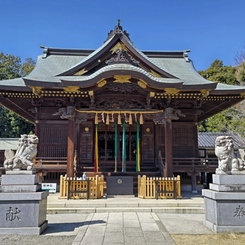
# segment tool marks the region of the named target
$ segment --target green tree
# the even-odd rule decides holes
[[[21,63],[21,59],[12,55],[4,55],[4,53],[0,53],[0,80],[4,80],[9,79],[20,77]]]
[[[228,66],[224,66],[222,61],[220,60],[215,60],[210,66],[207,70],[198,72],[203,76],[203,77],[209,80],[232,85],[236,85],[239,84],[239,83],[236,78],[236,67]]]
[[[245,62],[242,63],[237,67],[235,75],[236,75],[237,82],[238,80],[241,85],[245,84]]]
[[[198,130],[204,132],[237,132],[245,138],[244,125],[245,127],[245,112],[244,107],[241,103],[237,105],[221,112],[199,123]],[[209,80],[227,84],[234,85],[240,85],[245,77],[245,73],[243,67],[239,69],[239,67],[224,66],[222,61],[216,59],[210,66],[207,70],[198,72],[204,77]],[[244,67],[245,69],[245,64]]]
[[[26,133],[30,133],[34,131],[34,125],[28,122],[24,119],[20,117],[13,112],[7,109],[0,106],[0,137],[20,137],[20,134]],[[22,64],[20,58],[12,55],[5,55],[4,53],[0,53],[0,80],[3,80],[17,78],[29,74],[34,67],[35,63],[32,59],[28,59]]]
[[[35,65],[35,61],[30,58],[26,58],[24,63],[21,66],[20,73],[21,77],[27,76],[33,69]]]

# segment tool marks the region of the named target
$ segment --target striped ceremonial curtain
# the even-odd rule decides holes
[[[94,144],[95,148],[94,155],[94,172],[98,172],[98,124],[95,124],[95,140]]]
[[[117,168],[118,152],[118,125],[116,119],[115,121],[115,128],[114,133],[115,135],[114,140],[114,144],[115,160],[115,167],[114,172],[117,172]]]
[[[126,123],[124,119],[123,125],[123,129],[122,142],[122,172],[126,172]]]
[[[140,170],[140,126],[138,122],[136,124],[136,172],[139,172]]]

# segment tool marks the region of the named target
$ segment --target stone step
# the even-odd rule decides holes
[[[84,203],[82,203],[78,199],[77,203],[62,203],[48,204],[47,207],[50,208],[96,208],[100,207],[107,208],[115,208],[113,207],[122,208],[128,207],[133,208],[152,208],[150,207],[162,208],[204,208],[204,206],[202,202],[192,203],[194,202],[186,203],[166,203],[162,202],[156,203],[158,202],[150,203],[152,202],[140,203],[136,203],[138,202],[133,203],[129,202],[130,203],[125,202],[121,203],[117,202],[113,203],[105,203],[97,202],[95,201],[94,203],[90,201],[86,202],[88,200],[84,200]]]
[[[144,199],[136,197],[120,195],[112,198],[92,199],[72,199],[68,200],[65,198],[60,198],[58,193],[51,194],[48,196],[47,209],[47,214],[64,213],[86,213],[119,212],[154,212],[169,213],[204,214],[204,201],[201,195],[193,195],[190,193],[183,193],[182,198],[177,200],[173,199]]]
[[[204,214],[204,208],[202,207],[123,207],[125,208],[119,207],[104,207],[84,208],[68,208],[48,207],[47,210],[47,214],[51,214],[82,213],[97,213],[118,212],[146,212],[165,213],[169,213],[188,214]]]

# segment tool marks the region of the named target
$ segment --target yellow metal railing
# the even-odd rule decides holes
[[[88,178],[85,179],[89,181],[83,181],[75,177],[69,177],[60,175],[60,198],[66,198],[71,199],[69,198],[76,199],[95,199],[102,198],[104,195],[104,188],[105,184],[104,180],[104,176],[86,177]],[[68,186],[69,188],[69,193],[70,195],[68,197]]]
[[[146,177],[146,175],[141,176],[138,176],[138,197],[140,198],[149,199],[156,198],[156,199],[160,198],[164,199],[171,198],[181,198],[181,193],[180,176],[168,178],[162,177],[156,178],[150,177]]]

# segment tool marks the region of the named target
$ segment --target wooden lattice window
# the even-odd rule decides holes
[[[56,125],[48,124],[43,124],[39,126],[39,136],[38,153],[38,157],[57,158],[66,157],[67,155],[67,125],[63,124],[59,125],[55,124]]]

